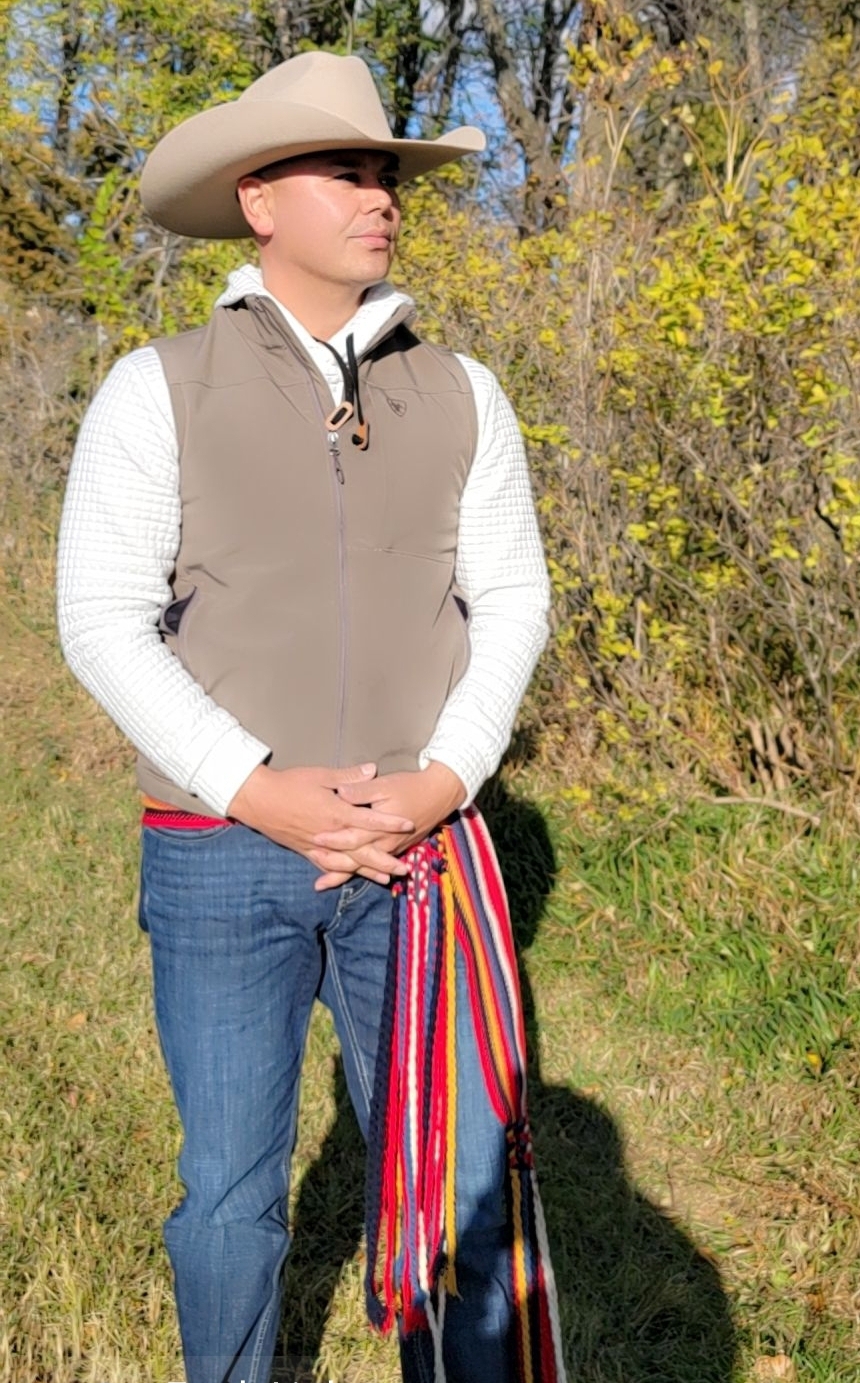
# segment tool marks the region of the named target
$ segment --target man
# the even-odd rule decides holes
[[[114,367],[89,409],[76,450],[63,516],[58,581],[61,638],[70,666],[137,746],[144,805],[141,922],[151,939],[158,1031],[185,1135],[179,1166],[187,1195],[165,1225],[189,1383],[265,1383],[273,1357],[288,1236],[285,1213],[301,1057],[314,996],[332,1009],[359,1124],[368,1130],[392,920],[391,881],[405,879],[441,822],[458,821],[505,748],[518,704],[546,636],[547,584],[519,433],[509,405],[486,368],[419,341],[409,329],[412,301],[386,284],[400,228],[398,182],[484,146],[481,133],[466,126],[436,141],[394,140],[365,64],[317,51],[274,68],[237,99],[188,119],[156,146],[143,173],[142,196],[152,218],[179,234],[227,238],[253,234],[261,265],[233,273],[207,327],[133,352]],[[436,1315],[438,1281],[425,1281],[424,1303],[435,1335],[400,1328],[404,1378],[470,1383],[519,1379],[512,1319],[504,1135],[487,1102],[477,1038],[456,1019],[456,1160],[457,1292]],[[458,960],[455,988],[466,995],[466,962]]]

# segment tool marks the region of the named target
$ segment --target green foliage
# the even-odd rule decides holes
[[[591,753],[602,743],[632,793],[642,760],[737,794],[797,782],[823,786],[854,765],[858,726],[855,667],[860,648],[860,471],[854,386],[860,338],[857,268],[860,194],[854,140],[860,109],[860,82],[849,33],[809,50],[788,91],[754,105],[725,52],[704,39],[667,52],[629,16],[604,5],[602,28],[574,54],[572,91],[588,93],[589,111],[605,126],[566,224],[524,239],[511,223],[489,215],[472,192],[474,169],[458,166],[406,189],[402,258],[394,273],[419,301],[422,331],[480,357],[496,370],[515,402],[530,452],[555,597],[554,636],[530,709],[547,754],[557,754],[571,737]],[[214,98],[229,98],[254,77],[278,37],[272,13],[226,0],[204,0],[191,40],[183,14],[157,0],[143,10],[88,0],[76,7],[12,8],[28,16],[27,43],[5,47],[6,70],[18,63],[21,100],[6,114],[0,254],[12,291],[5,328],[15,340],[55,334],[58,318],[25,316],[33,294],[60,313],[94,317],[98,333],[82,333],[69,366],[74,417],[95,373],[130,345],[204,321],[228,271],[247,257],[248,245],[187,243],[144,222],[134,189],[143,151],[164,128]],[[420,70],[433,58],[433,42],[420,39],[412,0],[393,0],[343,26],[333,10],[315,16],[338,47],[370,45],[394,112],[410,61]],[[656,120],[684,140],[683,179],[661,185],[635,176],[637,139]],[[60,19],[71,17],[76,42],[59,46]],[[63,79],[57,88],[43,79],[50,55]],[[401,30],[413,40],[396,56],[394,39]]]
[[[860,184],[849,140],[860,116],[860,84],[842,40],[816,54],[795,101],[776,99],[766,119],[748,124],[743,101],[705,48],[698,60],[712,115],[707,141],[691,128],[689,146],[701,187],[666,223],[656,220],[647,194],[576,214],[567,229],[522,241],[463,212],[450,212],[439,235],[444,204],[430,188],[418,193],[406,237],[405,279],[419,294],[426,321],[493,364],[514,396],[533,461],[556,601],[556,637],[545,667],[541,707],[544,725],[569,735],[586,715],[617,758],[644,753],[651,761],[696,772],[730,792],[800,780],[821,785],[855,760],[857,663],[860,647],[857,560],[860,555],[860,459],[854,382],[860,347],[857,259],[860,236]],[[753,726],[767,725],[772,762],[756,762]]]
[[[78,0],[74,3],[7,3],[9,25],[0,55],[0,74],[16,100],[0,117],[3,151],[0,184],[5,194],[0,219],[0,263],[9,282],[29,300],[52,301],[95,315],[125,344],[144,335],[150,283],[160,275],[156,255],[170,256],[164,237],[143,224],[135,189],[143,156],[157,136],[202,105],[236,95],[259,73],[252,58],[250,19],[246,7],[233,0],[199,0],[191,27],[186,9],[156,0],[144,5],[111,5],[102,0]]]
[[[28,285],[38,284],[40,296],[56,301],[67,301],[76,258],[75,234],[64,219],[76,203],[76,190],[73,183],[65,177],[51,149],[40,144],[38,127],[28,115],[9,111],[4,122],[4,146],[0,155],[0,176],[4,195],[0,201],[0,274],[5,282],[24,291]]]
[[[810,106],[778,107],[768,128],[754,136],[741,161],[726,160],[722,186],[686,206],[678,224],[655,237],[646,260],[630,245],[616,270],[624,289],[602,321],[602,349],[597,361],[614,427],[596,458],[616,542],[601,534],[602,580],[612,594],[584,617],[604,673],[613,647],[619,658],[613,683],[644,697],[663,714],[673,710],[671,697],[651,695],[659,676],[718,687],[735,716],[774,713],[798,720],[823,758],[841,762],[852,753],[851,727],[836,712],[853,687],[853,663],[860,649],[855,582],[860,499],[853,375],[858,359],[857,245],[860,228],[857,175],[838,137],[825,143],[819,126],[848,128],[860,113],[860,87],[839,71],[844,51],[837,45],[829,55],[837,81]]]

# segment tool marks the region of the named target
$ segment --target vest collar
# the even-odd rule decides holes
[[[341,356],[345,355],[347,336],[352,335],[356,353],[359,359],[365,356],[398,326],[410,322],[416,313],[413,299],[385,282],[371,286],[355,315],[328,341]],[[226,288],[215,303],[215,307],[228,307],[250,298],[264,299],[271,304],[277,315],[272,325],[286,325],[292,337],[307,355],[311,353],[312,337],[303,324],[264,287],[261,272],[257,266],[247,264],[229,274]],[[278,331],[272,344],[283,344],[283,331]]]

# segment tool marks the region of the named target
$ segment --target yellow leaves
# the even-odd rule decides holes
[[[821,504],[820,510],[833,524],[839,536],[843,552],[850,558],[856,558],[860,553],[860,462],[855,458],[837,451],[825,457],[821,473],[829,479],[831,493],[829,498]]]
[[[578,591],[582,585],[582,580],[576,568],[576,561],[572,554],[566,553],[566,562],[562,563],[550,554],[547,559],[547,566],[551,584],[557,595],[564,595]]]
[[[596,587],[592,597],[595,607],[604,613],[611,622],[612,631],[616,627],[615,620],[617,616],[622,614],[630,607],[631,598],[628,594],[620,595],[616,594],[605,587]]]
[[[653,44],[653,39],[651,35],[643,35],[641,30],[635,18],[629,12],[623,11],[615,18],[615,30],[619,39],[626,44],[631,44],[635,45],[630,51],[630,57],[636,56],[636,50],[647,51]]]
[[[679,517],[669,518],[664,527],[666,546],[670,556],[673,560],[678,561],[684,553],[686,548],[686,538],[689,531],[689,525],[687,521]]]
[[[769,555],[773,559],[786,559],[795,560],[799,559],[801,555],[798,549],[790,541],[784,533],[776,533],[772,541]]]
[[[612,479],[632,494],[649,491],[656,482],[660,474],[659,464],[655,462],[650,462],[639,465],[636,470],[630,472],[615,466],[611,471]]]
[[[569,429],[561,424],[551,423],[532,424],[524,421],[521,425],[521,430],[525,440],[535,446],[542,445],[558,448],[565,448],[569,442]]]
[[[647,506],[650,512],[656,512],[668,508],[673,510],[680,498],[680,487],[675,483],[654,483],[648,491]]]
[[[737,565],[728,557],[699,566],[691,576],[695,585],[705,597],[713,598],[732,588],[742,586],[743,579]]]
[[[561,791],[561,797],[565,800],[576,805],[588,805],[592,800],[593,794],[591,789],[583,785],[577,784],[573,784]]]
[[[619,637],[611,630],[602,628],[598,636],[598,648],[602,656],[610,660],[628,658],[638,659],[641,655],[629,637]]]
[[[684,68],[682,63],[672,54],[666,53],[653,65],[652,72],[667,89],[676,86],[682,81]]]
[[[556,329],[551,327],[546,327],[539,331],[537,337],[538,344],[550,349],[556,354],[562,354],[565,349],[565,345]]]
[[[837,475],[832,479],[832,488],[837,507],[841,510],[852,508],[860,508],[860,485],[857,480],[850,477]]]
[[[792,378],[796,390],[798,411],[803,414],[816,413],[829,414],[836,402],[847,395],[846,385],[829,374],[824,363],[805,363],[792,371]]]
[[[634,42],[629,50],[628,56],[630,61],[634,63],[638,62],[642,57],[653,49],[655,45],[655,41],[652,34],[644,34]]]
[[[595,719],[600,727],[604,739],[608,745],[621,745],[629,743],[631,737],[629,728],[608,710],[601,707],[595,714]]]

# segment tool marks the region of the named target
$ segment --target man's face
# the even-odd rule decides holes
[[[391,155],[372,151],[334,151],[307,155],[278,165],[265,175],[243,179],[238,186],[244,213],[260,241],[262,251],[275,268],[300,271],[303,277],[362,289],[385,278],[393,260],[400,223],[400,210],[397,192],[397,159]]]

